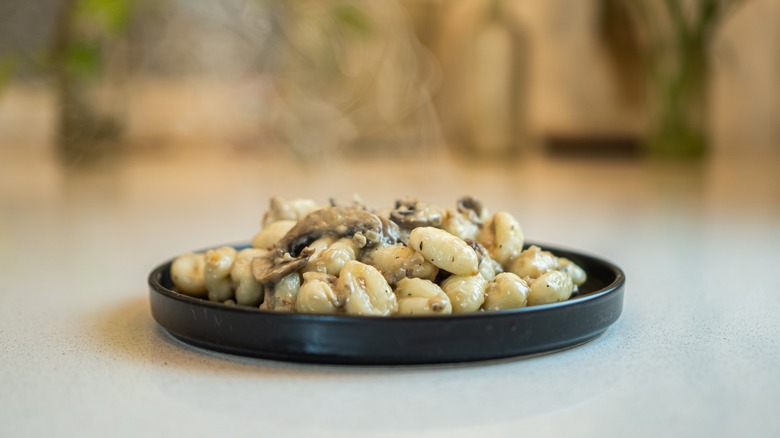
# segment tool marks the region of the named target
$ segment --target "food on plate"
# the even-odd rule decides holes
[[[527,305],[528,295],[531,290],[527,282],[512,272],[504,272],[497,275],[494,281],[488,285],[485,294],[485,301],[483,305],[483,310],[498,310],[524,307]]]
[[[180,292],[192,296],[205,296],[207,292],[204,275],[205,261],[205,254],[199,254],[189,253],[177,257],[172,264],[171,269],[171,274],[172,280]]]
[[[573,289],[573,283],[571,278],[565,272],[554,270],[549,270],[532,281],[530,287],[528,294],[528,303],[532,305],[552,303],[566,300],[571,296]]]
[[[420,278],[408,277],[400,280],[397,285],[395,292],[398,299],[398,315],[443,315],[452,313],[452,307],[449,298],[444,292],[439,285],[430,280]]]
[[[251,240],[252,247],[239,250],[229,246],[179,256],[172,263],[170,273],[176,292],[223,303],[281,312],[382,316],[403,315],[443,315],[512,309],[568,300],[588,278],[586,272],[577,264],[534,245],[527,247],[521,226],[511,214],[502,211],[492,214],[474,197],[461,197],[451,209],[413,199],[398,200],[391,209],[373,211],[358,200],[348,204],[320,205],[309,199],[286,200],[274,196],[261,222],[261,228]]]

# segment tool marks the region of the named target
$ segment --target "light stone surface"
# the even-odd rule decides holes
[[[97,171],[65,171],[36,154],[4,153],[0,158],[0,355],[0,436],[339,436],[532,436],[655,437],[659,436],[780,437],[780,296],[777,249],[780,243],[780,161],[776,158],[716,157],[702,165],[622,161],[605,162],[529,159],[498,168],[442,158],[413,161],[328,161],[309,168],[277,158],[161,155],[156,159],[136,157]],[[146,278],[152,267],[178,253],[224,243],[250,240],[271,196],[349,199],[357,191],[369,205],[389,205],[397,196],[414,195],[447,206],[463,193],[480,197],[492,209],[514,213],[530,240],[557,244],[606,257],[625,269],[627,280],[624,312],[618,322],[596,341],[561,352],[536,357],[443,366],[385,367],[314,366],[252,359],[209,352],[177,342],[157,326],[149,312]]]

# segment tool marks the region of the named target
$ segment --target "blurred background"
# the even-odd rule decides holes
[[[306,162],[343,157],[392,157],[440,154],[495,160],[527,160],[529,156],[554,155],[645,157],[697,160],[716,154],[775,154],[780,148],[780,4],[775,0],[592,0],[573,2],[561,0],[405,0],[401,1],[151,0],[0,0],[0,155],[47,157],[61,164],[78,166],[143,156],[172,157],[200,152],[246,157],[283,156]]]
[[[348,436],[377,425],[386,437],[416,430],[449,436],[494,436],[528,430],[540,435],[649,436],[671,426],[689,436],[780,436],[774,410],[780,401],[780,299],[777,270],[780,241],[780,0],[0,0],[0,297],[0,375],[5,383],[0,401],[0,436],[102,435],[100,418],[130,436],[147,436],[142,427],[201,435],[249,435],[263,430]],[[373,370],[304,368],[204,354],[173,341],[151,318],[145,280],[155,265],[185,251],[250,240],[258,230],[270,196],[349,202],[354,194],[378,210],[407,195],[449,208],[462,195],[476,196],[493,212],[504,210],[516,216],[529,242],[572,248],[612,260],[627,272],[625,310],[614,328],[588,346],[534,359],[443,369]],[[327,410],[335,392],[352,407],[347,421]],[[470,399],[469,414],[447,421],[464,410],[463,397]],[[399,418],[404,421],[377,421],[377,412]],[[431,417],[432,407],[451,417]]]
[[[475,195],[491,207],[515,213],[531,239],[563,243],[627,259],[637,237],[646,232],[650,243],[666,238],[693,251],[704,224],[743,229],[748,221],[776,224],[780,211],[780,2],[776,0],[458,0],[353,1],[349,0],[39,0],[23,2],[0,0],[0,257],[13,265],[21,253],[37,266],[30,242],[78,247],[90,266],[109,252],[116,257],[149,257],[130,278],[140,278],[159,255],[251,238],[271,196],[349,200],[357,193],[371,207],[381,208],[408,194],[447,207],[463,194]],[[758,237],[776,236],[776,227],[754,225]],[[130,253],[109,249],[121,233]]]

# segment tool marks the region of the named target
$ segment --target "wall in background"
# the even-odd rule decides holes
[[[137,56],[139,76],[133,77],[134,94],[128,112],[130,133],[146,145],[175,141],[208,143],[213,145],[251,148],[269,138],[257,133],[258,127],[270,130],[279,114],[269,97],[274,91],[264,75],[248,75],[258,64],[258,54],[251,51],[253,40],[247,40],[246,31],[263,25],[256,9],[229,9],[247,2],[226,1],[227,9],[215,7],[212,1],[171,1],[152,9],[151,19],[135,35],[149,51]],[[528,117],[531,135],[537,139],[550,133],[580,134],[633,134],[643,130],[643,107],[622,98],[598,35],[599,18],[597,1],[530,0],[509,3],[507,10],[527,37]],[[773,0],[751,0],[741,7],[722,29],[715,48],[716,58],[712,88],[712,118],[717,148],[780,149],[780,2]],[[463,41],[461,37],[489,2],[481,0],[448,1],[404,0],[402,4],[410,20],[407,31],[416,28],[418,37],[436,60],[440,70],[420,73],[420,83],[431,93],[446,91]],[[55,120],[50,107],[56,104],[45,83],[24,81],[7,86],[0,96],[0,148],[27,147],[50,139]],[[17,52],[38,53],[51,41],[59,0],[27,2],[0,0],[0,55]],[[415,123],[435,124],[436,118],[428,112],[416,115]],[[381,17],[384,8],[368,1],[369,17]],[[383,28],[387,38],[409,37]],[[437,129],[425,135],[430,142],[438,136]],[[425,50],[411,53],[426,58]],[[384,139],[395,131],[374,137]],[[261,41],[263,32],[252,34]],[[395,120],[400,126],[408,121]]]

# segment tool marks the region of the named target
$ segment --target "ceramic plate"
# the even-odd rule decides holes
[[[566,257],[578,264],[588,273],[588,279],[576,296],[565,302],[502,311],[436,316],[375,317],[342,315],[332,316],[272,312],[226,305],[184,295],[174,291],[169,273],[171,261],[165,262],[153,270],[149,276],[151,312],[155,320],[173,336],[189,344],[225,353],[288,361],[337,364],[424,364],[475,361],[552,352],[580,344],[597,337],[618,319],[622,311],[625,277],[621,269],[611,263],[596,257],[547,245],[538,245],[560,257]]]

